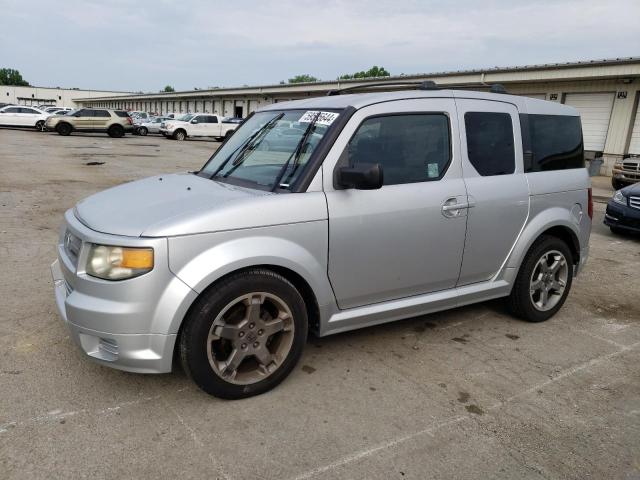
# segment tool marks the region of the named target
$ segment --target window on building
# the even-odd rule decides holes
[[[383,171],[384,185],[404,184],[439,180],[444,176],[451,158],[449,127],[448,116],[438,113],[430,114],[409,114],[372,117],[363,121],[343,153],[342,164],[353,166],[360,164],[381,164]]]
[[[523,135],[523,149],[525,153],[525,171],[529,172],[584,168],[584,162],[583,139],[580,118],[576,116],[525,114],[521,114],[520,118]]]
[[[511,116],[507,113],[483,112],[466,112],[465,117],[465,124],[468,156],[469,160],[478,173],[483,176],[490,176],[512,174],[515,170],[515,155],[513,130]]]

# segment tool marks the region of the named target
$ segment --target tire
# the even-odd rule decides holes
[[[614,178],[611,183],[614,190],[619,190],[625,187],[626,184]]]
[[[542,236],[532,245],[521,266],[511,293],[507,301],[507,307],[514,316],[530,322],[542,322],[552,317],[563,305],[571,288],[572,283],[574,266],[572,253],[566,243],[557,237],[549,236]],[[555,261],[560,262],[554,272]],[[546,262],[542,261],[546,255]],[[546,288],[546,298],[544,293]],[[550,266],[548,262],[552,262]]]
[[[180,129],[180,130],[175,131],[173,135],[173,139],[180,141],[184,141],[186,138],[186,133],[185,131]]]
[[[113,125],[108,128],[107,133],[110,137],[115,138],[120,138],[124,136],[125,135],[125,131],[123,127],[120,125],[117,124]]]
[[[39,121],[37,121],[35,125],[36,130],[43,132],[46,131],[45,125],[45,121],[41,120]]]
[[[66,123],[60,123],[56,126],[56,130],[59,135],[66,136],[70,135],[72,131],[72,127],[70,124]]]
[[[201,389],[210,394],[224,399],[239,399],[261,394],[275,387],[287,377],[300,359],[307,338],[308,326],[307,310],[300,294],[286,278],[269,270],[256,268],[231,275],[205,291],[196,301],[188,313],[179,338],[179,350],[181,362],[185,371]]]
[[[625,230],[618,227],[611,226],[609,227],[611,232],[616,235],[626,235],[627,233]]]
[[[138,127],[137,133],[142,136],[146,136],[148,133],[148,129],[145,127],[140,127],[139,129]]]

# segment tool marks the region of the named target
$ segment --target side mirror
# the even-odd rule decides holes
[[[377,164],[360,164],[353,167],[343,167],[339,169],[338,176],[338,184],[347,188],[352,188],[364,190],[369,190],[380,189],[383,185],[384,180],[383,169],[381,165]]]
[[[190,122],[193,124],[197,124],[198,122],[198,120],[194,119]]]

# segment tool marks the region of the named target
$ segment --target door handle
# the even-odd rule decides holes
[[[463,211],[464,211],[472,207],[467,201],[458,202],[458,197],[450,197],[443,202],[441,209],[442,214],[447,218],[453,218],[458,217],[463,215]]]
[[[447,211],[452,211],[464,209],[468,209],[470,207],[468,203],[457,203],[455,204],[447,204],[442,206],[442,210],[446,212]]]

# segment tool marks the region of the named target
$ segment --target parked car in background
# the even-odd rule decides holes
[[[0,103],[0,108],[3,108],[7,106],[11,106],[15,104],[9,103]]]
[[[150,114],[148,112],[138,111],[130,111],[129,114],[133,119],[137,118],[147,120],[150,118]]]
[[[154,133],[155,134],[160,133],[160,130],[162,123],[171,119],[167,117],[151,117],[148,121],[144,121],[138,124],[134,124],[134,129],[133,133],[138,135],[144,136],[150,133]]]
[[[55,131],[61,135],[66,136],[75,131],[84,132],[104,132],[115,139],[124,136],[126,132],[131,132],[133,127],[133,122],[126,111],[118,110],[91,108],[84,108],[75,112],[62,115],[57,115],[49,117],[45,124],[45,128],[50,131]]]
[[[612,185],[615,191],[629,185],[640,182],[640,156],[634,155],[627,155],[620,160],[615,162],[612,172]]]
[[[226,123],[241,124],[244,120],[243,118],[229,117],[225,117],[224,119],[223,117],[222,123]]]
[[[48,113],[52,113],[52,114],[56,113],[65,112],[71,111],[73,109],[66,107],[49,107],[44,110]]]
[[[604,220],[604,224],[610,227],[611,231],[618,234],[625,233],[640,233],[640,183],[636,183],[616,191],[613,196],[608,202]]]
[[[277,385],[292,371],[302,354],[309,330],[324,336],[503,297],[512,315],[533,322],[543,322],[559,312],[588,257],[593,208],[590,181],[584,165],[583,140],[579,112],[571,106],[513,95],[437,89],[426,84],[419,90],[323,97],[270,105],[247,119],[198,172],[156,176],[122,185],[88,197],[66,212],[52,269],[57,307],[80,351],[100,364],[134,372],[158,373],[171,371],[174,357],[202,390],[224,398],[240,398],[263,393]],[[281,128],[293,128],[298,138],[278,151],[260,149]],[[200,113],[183,122],[171,122],[179,128],[190,129]]]
[[[223,123],[218,115],[202,114],[187,114],[176,120],[166,120],[161,126],[160,131],[165,137],[177,140],[184,140],[190,137],[212,137],[221,140],[231,135],[238,128],[238,124],[234,123]]]
[[[52,115],[34,107],[15,106],[7,106],[0,109],[0,126],[25,127],[33,127],[39,130],[44,131],[46,120]]]

